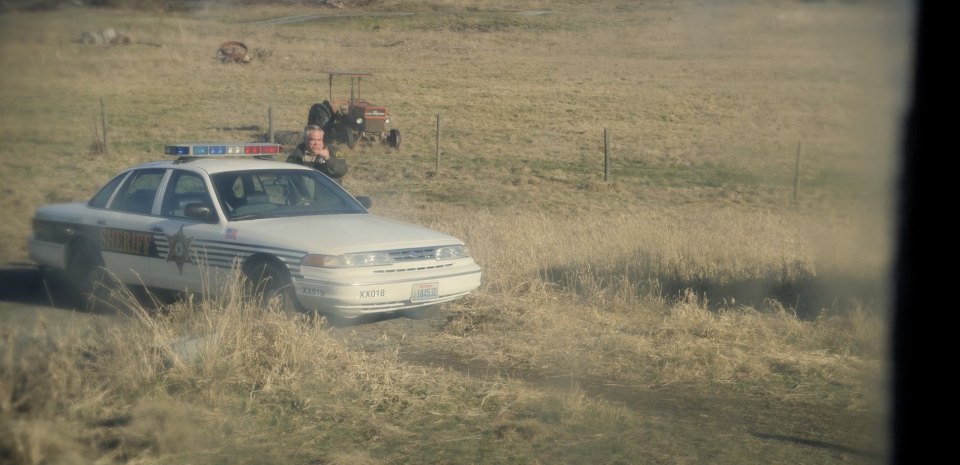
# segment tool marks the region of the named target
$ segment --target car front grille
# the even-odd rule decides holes
[[[436,248],[432,247],[430,248],[408,249],[397,250],[388,252],[391,258],[397,263],[416,261],[434,259],[436,255]]]
[[[431,270],[440,269],[453,266],[453,263],[443,263],[434,265],[420,266],[405,268],[380,269],[374,270],[374,273],[382,274],[385,273],[399,273],[417,271]]]
[[[404,264],[434,260],[436,256],[437,247],[427,247],[429,248],[406,249],[397,250],[386,252],[394,259],[395,266],[390,269],[380,269],[373,271],[376,273],[398,273],[440,269],[452,266],[452,263],[446,262],[436,262],[428,264],[419,263],[414,266],[403,267]]]

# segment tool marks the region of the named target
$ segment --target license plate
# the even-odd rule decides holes
[[[411,299],[412,302],[419,302],[439,299],[439,282],[431,282],[433,283],[414,284],[412,288]]]

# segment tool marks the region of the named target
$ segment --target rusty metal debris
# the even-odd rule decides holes
[[[231,62],[238,63],[249,63],[251,59],[246,45],[237,41],[228,41],[221,44],[217,52],[217,57],[221,63],[227,63]]]

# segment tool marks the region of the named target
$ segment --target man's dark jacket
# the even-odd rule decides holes
[[[286,161],[291,163],[304,164],[310,166],[331,178],[339,182],[339,178],[342,178],[347,172],[347,165],[346,160],[337,157],[335,149],[331,146],[326,146],[330,152],[330,157],[327,161],[312,162],[312,156],[306,156],[307,151],[304,143],[301,143],[289,153]]]

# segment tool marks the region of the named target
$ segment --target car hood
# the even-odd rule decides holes
[[[336,254],[462,244],[460,240],[446,234],[423,227],[400,221],[364,214],[336,214],[251,220],[232,222],[228,226],[237,230],[239,235],[247,239],[254,239],[258,242],[270,242],[286,248],[302,250],[312,253]]]

